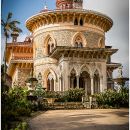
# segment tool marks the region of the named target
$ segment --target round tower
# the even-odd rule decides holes
[[[101,91],[107,88],[101,86],[106,86],[106,68],[107,70],[106,64],[107,58],[114,53],[112,49],[105,49],[105,33],[110,30],[113,24],[112,19],[105,15],[99,12],[82,9],[83,0],[56,0],[56,10],[52,10],[41,12],[31,17],[26,21],[26,25],[28,29],[32,32],[33,36],[33,50],[34,66],[34,70],[37,77],[42,72],[43,81],[43,85],[47,90],[54,91],[63,91],[73,87],[80,87],[85,89],[89,93],[87,94],[92,94]],[[85,77],[85,79],[82,78]],[[86,87],[89,86],[89,88]]]

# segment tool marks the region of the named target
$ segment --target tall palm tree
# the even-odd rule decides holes
[[[4,60],[3,58],[4,62],[4,81],[6,81],[6,76],[5,78],[6,74],[6,53],[7,45],[7,41],[10,36],[11,33],[14,32],[14,31],[19,33],[23,31],[21,29],[17,27],[17,24],[20,24],[20,22],[16,20],[12,20],[12,15],[13,15],[10,11],[7,16],[7,18],[4,22],[4,20],[1,20],[1,24],[4,32],[5,40],[5,45],[4,56]]]

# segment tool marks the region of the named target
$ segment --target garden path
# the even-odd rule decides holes
[[[53,110],[45,112],[42,113],[44,114],[39,115],[36,117],[32,118],[29,122],[30,130],[128,130],[129,124],[128,126],[129,121],[128,116],[129,114],[128,109],[88,109],[86,110]]]

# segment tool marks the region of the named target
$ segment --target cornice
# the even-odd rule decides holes
[[[42,12],[35,15],[34,15],[28,19],[26,21],[26,27],[32,32],[42,26],[48,25],[52,24],[52,25],[60,23],[60,22],[65,23],[65,22],[68,23],[73,23],[75,18],[78,18],[78,21],[81,17],[83,20],[85,25],[86,23],[89,24],[94,25],[99,27],[105,31],[103,32],[107,32],[112,27],[113,23],[112,19],[105,15],[101,13],[95,11],[80,9],[67,9],[65,10],[57,10]]]

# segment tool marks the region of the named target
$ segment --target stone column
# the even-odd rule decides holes
[[[87,85],[87,79],[84,78],[83,81],[84,79],[85,87],[84,85],[86,93],[88,96]]]
[[[59,77],[59,86],[58,91],[61,91],[61,77]]]
[[[76,76],[77,82],[77,88],[79,88],[79,75]]]
[[[103,92],[103,76],[100,76],[100,92]]]
[[[71,77],[71,88],[74,88],[74,78]]]
[[[71,88],[70,80],[70,76],[68,76],[68,88]]]
[[[50,88],[50,92],[52,90],[51,87],[51,80],[49,78]]]
[[[94,93],[94,82],[93,78],[95,77],[91,76],[90,79],[91,77],[91,95],[95,94]]]

